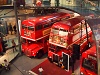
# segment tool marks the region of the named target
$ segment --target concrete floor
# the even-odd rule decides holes
[[[3,71],[0,75],[34,75],[29,72],[32,68],[33,68],[41,63],[45,60],[47,59],[45,55],[42,59],[30,58],[24,55],[20,56],[18,56],[12,61],[11,62],[11,66],[10,64],[11,70],[6,72],[7,71]]]

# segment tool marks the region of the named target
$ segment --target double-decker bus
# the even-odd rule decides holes
[[[80,16],[76,16],[78,17],[75,17],[68,19],[64,21],[57,22],[52,25],[49,39],[48,46],[48,59],[53,62],[57,64],[59,64],[60,61],[63,61],[64,64],[63,58],[62,60],[63,56],[63,52],[65,54],[67,54],[68,58],[68,59],[70,59],[73,53],[73,44],[75,44],[79,46],[79,51],[76,51],[77,49],[74,51],[78,54],[79,52],[80,54],[86,50],[87,47],[88,49],[88,45],[92,45],[89,43],[91,43],[92,37],[92,32],[89,26],[86,22],[84,18],[85,17]],[[69,64],[70,60],[68,62]]]
[[[97,75],[97,70],[98,72],[97,65],[97,57],[96,50],[96,46],[95,45],[93,46],[89,49],[86,51],[82,53],[81,63],[80,70],[80,75]]]
[[[44,16],[33,18],[28,19],[23,21],[22,23],[21,32],[21,36],[24,40],[24,42],[22,44],[22,52],[25,52],[23,53],[30,57],[34,56],[35,57],[37,56],[38,58],[42,57],[42,55],[48,51],[47,40],[49,39],[49,35],[52,24],[58,21],[70,18],[70,14],[61,12],[57,13],[48,14],[47,16]]]

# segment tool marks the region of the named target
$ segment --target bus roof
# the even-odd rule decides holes
[[[51,21],[51,19],[52,19],[59,16],[59,17],[65,15],[63,16],[67,15],[70,16],[70,14],[62,12],[58,13],[55,13],[49,14],[46,16],[41,16],[34,18],[36,17],[30,18],[28,19],[23,21],[22,24],[28,26],[32,26],[43,23],[46,21]]]
[[[68,29],[73,26],[79,23],[83,20],[84,20],[84,17],[82,16],[78,16],[73,18],[72,18],[62,21],[54,23],[52,27],[57,28]]]

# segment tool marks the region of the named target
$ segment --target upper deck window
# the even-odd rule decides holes
[[[59,33],[59,29],[57,28],[52,28],[51,31],[53,34],[58,34]]]
[[[34,31],[34,27],[32,26],[30,26],[29,25],[28,30],[30,30]]]
[[[46,28],[50,26],[49,24],[44,24],[44,26],[42,27]]]
[[[59,36],[64,36],[68,35],[68,30],[60,29],[59,34]]]
[[[27,26],[23,25],[22,24],[22,29],[27,29]]]
[[[37,27],[36,25],[36,30],[41,30],[42,29],[42,25],[38,25]]]
[[[32,26],[28,26],[22,25],[22,29],[26,29],[34,31],[34,27]]]

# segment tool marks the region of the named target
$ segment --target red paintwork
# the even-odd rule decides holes
[[[47,44],[48,43],[43,41],[47,41],[46,40],[49,36],[50,30],[52,25],[48,26],[50,27],[43,28],[40,30],[36,30],[36,27],[40,25],[40,26],[44,27],[42,26],[46,24],[51,24],[52,20],[54,21],[52,22],[56,22],[63,18],[67,18],[65,17],[69,18],[70,16],[70,14],[61,12],[59,13],[48,14],[47,16],[42,16],[34,18],[31,18],[23,21],[22,24],[23,26],[30,27],[28,26],[34,27],[34,28],[33,32],[32,30],[28,30],[28,28],[24,28],[24,30],[21,26],[21,37],[28,40],[34,41],[35,43],[29,45],[26,43],[22,44],[22,51],[28,56],[36,56],[36,54],[40,51],[38,50],[43,49],[43,52],[46,53],[48,51],[47,46],[48,48]],[[42,43],[41,43],[37,41],[42,40]],[[30,34],[28,35],[25,34]],[[36,48],[37,47],[39,48]]]
[[[70,18],[70,14],[62,13],[53,13],[55,14],[50,14],[46,16],[43,16],[35,18],[31,19],[33,18],[26,20],[25,19],[22,23],[22,25],[27,26],[33,26],[35,27],[38,26],[39,24],[43,25],[41,24],[45,25],[43,24],[48,24],[48,22],[52,22],[50,20],[51,17],[52,19],[55,18],[55,20],[63,17],[69,16]],[[42,29],[37,31],[34,30],[34,32],[32,31],[30,31],[26,29],[21,29],[21,36],[23,36],[27,38],[35,40],[35,41],[41,37],[43,37],[43,32],[45,29]],[[30,32],[30,36],[25,36],[24,34],[25,30],[26,32]],[[47,29],[50,28],[49,26],[48,28],[45,28]],[[39,33],[39,34],[38,35],[38,33]]]
[[[82,57],[81,61],[80,72],[81,72],[85,75],[98,75],[96,73],[86,68],[82,67],[82,63],[84,59],[84,58],[89,59],[88,56],[89,55],[93,55],[91,56],[97,57],[96,54],[96,46],[94,46],[92,47],[86,51],[82,53]],[[97,61],[94,61],[93,59],[94,64],[96,62],[97,64]]]
[[[53,54],[56,54],[60,57],[62,57],[62,52],[64,52],[70,55],[72,54],[72,45],[75,44],[81,44],[80,46],[80,52],[82,53],[83,52],[85,47],[87,46],[85,45],[88,45],[87,41],[83,42],[82,45],[81,42],[82,40],[86,39],[86,35],[84,34],[80,39],[79,35],[78,33],[80,32],[78,32],[74,34],[69,34],[71,33],[70,30],[71,28],[77,24],[81,23],[84,19],[85,18],[81,16],[77,16],[79,17],[71,18],[65,21],[61,21],[53,24],[52,28],[56,28],[61,29],[68,30],[69,33],[62,37],[60,38],[64,38],[67,44],[67,46],[63,46],[62,44],[64,43],[61,44],[56,41],[56,42],[52,40],[49,38],[49,45],[50,43],[51,44],[55,46],[55,47],[58,46],[64,48],[57,51],[52,52],[52,51],[49,50],[50,46],[50,44],[49,46],[48,51],[48,58],[54,59],[52,58]],[[87,36],[91,36],[89,38],[89,42],[91,42],[92,38],[92,33],[91,29],[88,33],[89,35]],[[51,31],[50,36],[50,37],[54,38],[52,37],[57,36],[59,37],[59,34],[53,34]],[[76,35],[79,37],[78,39],[75,40],[75,38],[77,38]],[[88,27],[89,29],[89,26]]]

